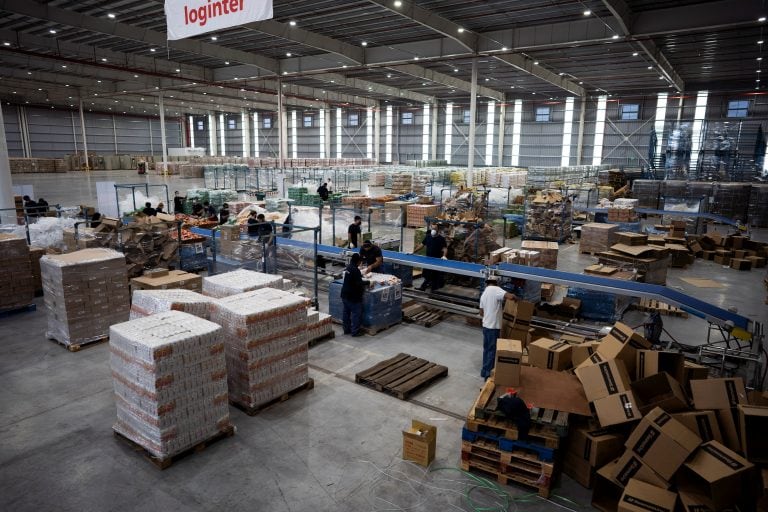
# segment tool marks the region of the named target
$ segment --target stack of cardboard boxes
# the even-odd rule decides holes
[[[633,268],[637,273],[638,280],[653,284],[665,284],[669,262],[669,252],[665,247],[648,244],[648,236],[644,234],[616,232],[618,243],[612,245],[609,251],[599,253],[599,263]]]
[[[713,261],[718,264],[738,270],[750,270],[754,268],[762,268],[766,266],[766,257],[768,257],[768,244],[753,241],[742,236],[723,236],[715,232],[698,237],[691,237],[689,245],[697,257]]]
[[[426,226],[425,217],[436,217],[439,212],[439,207],[436,205],[420,204],[408,204],[406,212],[406,223],[408,227],[421,227]]]
[[[30,258],[29,249],[25,240],[14,235],[0,234],[0,312],[16,309],[30,305],[34,296],[34,280]]]
[[[616,233],[619,229],[619,225],[603,223],[588,223],[581,226],[581,233],[579,249],[581,253],[588,253],[595,254],[609,250],[611,246],[616,243]]]

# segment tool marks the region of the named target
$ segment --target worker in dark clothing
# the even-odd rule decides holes
[[[284,238],[290,239],[292,235],[293,223],[292,212],[290,211],[284,222],[281,230]]]
[[[363,298],[366,286],[369,285],[369,281],[363,280],[362,275],[359,269],[361,258],[358,253],[354,253],[351,257],[350,262],[345,269],[341,293],[341,297],[343,304],[343,326],[344,334],[350,334],[354,337],[362,336],[363,333],[360,331],[362,314]]]
[[[37,203],[33,200],[27,195],[23,196],[24,206],[25,211],[28,217],[37,217]]]
[[[204,207],[196,200],[193,204],[192,209],[191,211],[193,216],[197,217],[201,217],[204,213]]]
[[[362,220],[360,216],[354,216],[354,222],[348,227],[348,242],[350,248],[358,248],[358,239],[361,232],[361,224]]]
[[[211,205],[207,200],[203,204],[204,215],[210,220],[214,221],[218,221],[218,216],[215,207]]]
[[[359,253],[361,258],[362,265],[366,267],[361,271],[365,274],[372,272],[380,267],[383,262],[383,256],[382,251],[379,247],[375,245],[369,240],[365,240],[363,243]]]
[[[428,232],[423,241],[414,251],[414,253],[418,252],[422,247],[426,247],[426,257],[439,258],[447,261],[447,244],[446,239],[434,228]],[[425,268],[423,271],[424,280],[419,289],[424,292],[430,286],[434,292],[444,285],[444,273],[440,271]]]
[[[219,224],[221,225],[225,224],[229,221],[230,213],[228,203],[224,203],[221,208],[219,212]]]
[[[184,205],[185,197],[180,195],[179,191],[174,191],[174,214],[184,214]]]
[[[161,201],[156,207],[156,213],[166,213],[164,210],[164,205]]]
[[[90,228],[94,228],[98,227],[101,223],[101,215],[99,212],[95,212],[91,218],[90,219]]]
[[[145,205],[144,209],[142,211],[143,214],[149,217],[157,216],[156,215],[157,211],[153,208],[152,207],[150,202],[146,202]]]
[[[327,183],[323,183],[318,187],[317,192],[323,201],[327,201],[329,197],[329,192],[328,188]]]
[[[251,211],[247,220],[247,227],[249,238],[254,238],[258,237],[259,231],[259,221],[257,217],[257,211]]]
[[[49,204],[43,197],[37,199],[37,211],[39,216],[44,216],[48,213],[49,209]]]
[[[506,394],[498,398],[497,405],[497,409],[501,411],[508,420],[514,422],[518,431],[518,439],[522,441],[527,441],[531,423],[530,409],[525,401],[518,397],[516,389],[508,388]]]

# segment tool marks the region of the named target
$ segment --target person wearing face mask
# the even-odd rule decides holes
[[[428,232],[423,241],[414,251],[414,253],[418,252],[422,247],[426,247],[426,257],[439,258],[447,261],[447,240],[433,228]],[[444,273],[440,271],[428,269],[423,270],[424,281],[419,289],[424,292],[430,286],[433,292],[442,287],[444,283]]]

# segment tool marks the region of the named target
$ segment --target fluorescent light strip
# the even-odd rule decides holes
[[[189,128],[189,135],[190,147],[194,148],[195,146],[195,140],[194,135],[195,123],[194,116],[189,116],[188,120]]]
[[[254,158],[260,158],[259,141],[259,116],[257,112],[253,112],[253,128],[254,150]]]
[[[210,156],[217,156],[216,143],[216,126],[215,115],[211,113],[208,116],[209,147]]]
[[[226,156],[226,145],[225,122],[225,117],[223,113],[220,113],[219,116],[220,143],[221,146],[220,151],[220,156]]]
[[[243,157],[247,158],[250,157],[249,125],[249,121],[248,116],[246,111],[241,111],[241,130],[243,153]]]
[[[392,152],[393,130],[393,106],[387,106],[386,114],[385,147],[385,163],[392,163]]]
[[[566,99],[564,120],[561,162],[561,166],[569,166],[570,164],[571,143],[573,127],[574,99],[573,96]]]
[[[428,160],[429,158],[430,125],[430,104],[424,104],[423,109],[422,134],[422,160]]]
[[[291,134],[292,156],[293,160],[298,158],[297,144],[298,146],[297,127],[297,111],[293,110],[291,113]]]
[[[595,131],[593,147],[593,154],[592,165],[601,165],[602,161],[603,144],[604,140],[605,122],[607,103],[607,95],[602,95],[598,97],[598,101],[596,114]]]
[[[336,112],[336,158],[342,158],[342,109],[337,107]]]
[[[699,91],[697,97],[692,134],[691,155],[689,168],[695,170],[697,167],[697,163],[703,140],[702,135],[703,124],[705,120],[708,95],[708,91]]]
[[[374,119],[374,114],[373,107],[368,107],[366,114],[366,158],[371,159],[373,158],[373,141]]]
[[[490,101],[487,106],[486,134],[485,155],[485,165],[493,165],[492,158],[493,160],[494,139],[495,117],[495,109],[496,101]]]
[[[319,158],[323,159],[326,158],[325,148],[326,144],[325,136],[326,116],[327,109],[321,109],[319,112],[319,143],[320,145]]]
[[[444,154],[444,159],[446,160],[447,164],[451,164],[452,142],[453,120],[453,102],[446,103],[445,131]]]
[[[512,135],[511,164],[513,166],[518,166],[520,161],[520,144],[521,136],[522,114],[522,100],[518,99],[514,103],[513,128]]]
[[[668,93],[664,92],[657,94],[657,103],[654,126],[657,137],[657,141],[655,154],[657,158],[661,155],[663,144],[664,130],[665,126],[667,103],[668,105]]]

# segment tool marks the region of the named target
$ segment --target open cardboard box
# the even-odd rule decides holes
[[[540,368],[558,371],[562,371],[571,367],[571,356],[572,346],[565,342],[546,338],[541,338],[528,345],[529,363],[533,366]]]
[[[403,437],[403,459],[411,461],[426,467],[434,460],[436,448],[436,443],[437,427],[416,420],[412,420],[411,428],[406,431],[402,431]]]
[[[674,412],[688,410],[688,400],[680,384],[674,379],[666,373],[662,372],[634,382],[630,385],[632,390],[640,401],[640,411],[644,414],[656,407],[659,407],[668,412]]]
[[[675,379],[678,383],[683,384],[685,376],[684,369],[684,363],[685,359],[683,354],[669,351],[637,350],[636,355],[636,366],[635,379],[638,380],[654,375],[661,372],[666,372]]]
[[[677,494],[634,478],[630,480],[625,488],[618,505],[618,512],[674,512],[677,501]]]
[[[754,463],[759,463],[763,464],[768,463],[768,429],[768,407],[764,407],[745,405],[738,405],[739,417],[739,424],[741,428],[741,443],[742,451],[748,460]]]
[[[624,364],[621,360],[617,359],[594,363],[592,357],[580,365],[575,371],[576,376],[584,387],[584,392],[588,400],[592,402],[623,391],[629,390],[631,380]]]
[[[701,438],[703,442],[707,442],[713,440],[723,443],[723,438],[719,426],[717,416],[715,411],[688,411],[684,412],[673,413],[672,417],[681,423]]]

